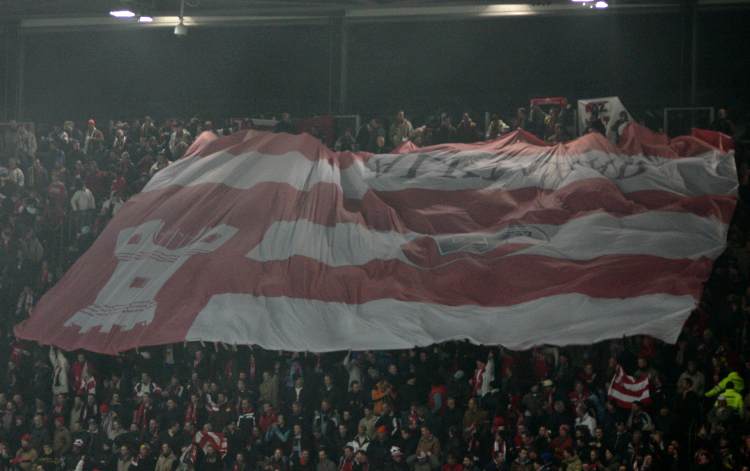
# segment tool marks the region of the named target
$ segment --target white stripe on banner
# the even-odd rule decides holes
[[[466,339],[479,344],[501,344],[512,349],[525,349],[540,345],[590,344],[613,337],[614,332],[621,336],[646,334],[670,343],[675,342],[685,321],[695,306],[695,300],[691,296],[647,295],[624,299],[601,299],[574,293],[547,297],[506,307],[450,306],[385,299],[359,304],[350,304],[284,297],[267,297],[244,294],[222,294],[213,296],[195,319],[186,336],[187,341],[218,341],[230,344],[254,344],[269,349],[323,352],[344,350],[401,349],[453,340]]]
[[[319,182],[338,183],[340,179],[340,171],[337,166],[333,166],[324,160],[312,161],[297,151],[278,155],[268,155],[255,152],[249,152],[239,155],[233,155],[228,152],[221,152],[205,157],[194,156],[183,159],[155,174],[142,192],[158,190],[171,186],[194,186],[207,183],[219,183],[237,189],[249,189],[260,183],[285,183],[299,190],[305,190]]]
[[[645,379],[638,382],[630,383],[623,381],[614,383],[618,386],[629,391],[638,392],[648,388],[649,383],[648,378]]]
[[[625,193],[646,190],[664,190],[686,195],[723,194],[735,191],[737,184],[734,160],[717,151],[695,157],[672,159],[653,157],[620,155],[594,150],[582,155],[555,155],[552,150],[540,149],[540,155],[535,157],[497,154],[472,151],[456,152],[437,151],[429,154],[379,155],[368,160],[366,166],[359,166],[356,170],[374,191],[396,191],[412,188],[443,190],[499,189],[506,190],[531,187],[553,190],[578,181],[593,178],[605,178],[612,181]]]
[[[588,260],[607,255],[649,255],[674,259],[693,259],[719,256],[723,249],[726,226],[715,221],[688,213],[651,211],[624,217],[616,217],[606,213],[597,213],[574,219],[563,225],[532,224],[528,225],[512,225],[493,233],[473,233],[429,235],[372,230],[359,224],[351,223],[340,223],[333,226],[323,226],[304,219],[274,222],[267,230],[261,242],[246,255],[250,258],[262,262],[285,259],[296,255],[311,258],[330,266],[363,265],[373,260],[387,260],[396,259],[410,264],[401,247],[420,237],[431,237],[442,252],[444,247],[457,249],[449,252],[486,253],[507,243],[532,244],[515,252],[511,255],[534,255],[573,260]]]
[[[609,393],[611,397],[621,401],[630,403],[638,401],[643,401],[649,398],[650,394],[648,389],[639,394],[633,394],[633,395],[622,393],[615,389],[611,389]]]
[[[509,190],[532,187],[554,191],[577,181],[596,178],[612,181],[624,193],[646,190],[670,191],[685,196],[734,193],[737,184],[733,158],[719,158],[718,152],[696,157],[673,159],[640,156],[634,157],[596,151],[580,156],[543,155],[539,157],[513,156],[473,152],[450,153],[438,151],[427,154],[379,155],[372,158],[365,164],[359,160],[343,171],[326,160],[311,161],[297,151],[278,155],[267,155],[252,151],[236,156],[224,151],[205,157],[188,157],[160,171],[152,178],[143,191],[152,191],[171,186],[191,186],[206,183],[220,183],[237,189],[248,189],[260,183],[271,182],[288,184],[301,191],[321,181],[341,185],[345,197],[360,199],[370,189],[377,191],[395,191],[413,188],[441,190]]]

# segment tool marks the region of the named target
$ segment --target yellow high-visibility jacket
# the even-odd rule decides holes
[[[712,389],[705,393],[705,397],[712,397],[722,393],[726,388],[727,383],[732,382],[734,386],[734,391],[741,393],[744,389],[744,380],[737,372],[733,371],[723,379],[715,386]]]

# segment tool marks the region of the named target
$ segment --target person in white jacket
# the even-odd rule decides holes
[[[495,372],[494,353],[490,352],[486,361],[481,357],[477,358],[475,371],[470,381],[472,388],[473,395],[481,398],[491,390],[491,383],[495,378]]]
[[[76,212],[92,210],[96,208],[95,199],[93,193],[85,185],[83,181],[78,181],[76,191],[71,199],[71,204],[72,210]]]
[[[93,220],[93,216],[95,215],[96,206],[94,196],[90,189],[88,189],[83,181],[79,180],[77,183],[77,189],[72,198],[71,199],[71,205],[73,212],[74,220],[76,224],[76,231],[79,233],[84,226],[89,226]]]
[[[68,376],[69,364],[63,352],[52,347],[50,347],[49,356],[53,369],[52,393],[55,396],[59,394],[63,394],[67,395],[69,392]]]

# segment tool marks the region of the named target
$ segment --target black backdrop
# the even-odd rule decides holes
[[[632,107],[678,106],[689,98],[689,67],[683,17],[672,14],[569,17],[527,17],[469,21],[361,24],[350,25],[348,64],[348,112],[388,112],[399,106],[418,113],[439,108],[508,111],[535,96],[563,95],[572,98],[619,94]],[[176,38],[170,30],[107,31],[29,34],[26,38],[25,115],[39,122],[86,116],[126,117],[147,114],[170,116],[196,113],[244,115],[288,109],[296,113],[324,112],[328,110],[330,63],[328,26],[320,25],[203,29],[193,28],[186,38]],[[713,12],[700,14],[698,62],[698,98],[701,104],[738,106],[747,103],[750,56],[743,50],[750,39],[749,12]],[[334,105],[339,95],[333,86]],[[334,84],[338,73],[333,67]]]

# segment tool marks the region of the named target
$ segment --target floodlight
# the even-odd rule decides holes
[[[132,18],[136,16],[135,12],[129,9],[121,9],[117,10],[112,10],[108,13],[112,16],[119,19],[125,19]]]

